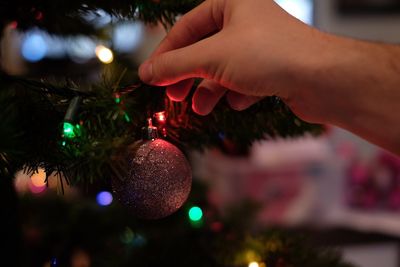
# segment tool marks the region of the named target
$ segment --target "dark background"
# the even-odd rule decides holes
[[[400,13],[400,0],[337,0],[338,11],[343,14],[388,14],[392,13],[395,14]]]

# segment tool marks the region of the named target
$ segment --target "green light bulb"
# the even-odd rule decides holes
[[[194,222],[200,221],[202,219],[203,215],[203,213],[200,207],[194,206],[195,207],[191,207],[188,214],[190,220]]]
[[[66,138],[75,138],[76,136],[75,132],[75,128],[72,124],[68,122],[64,122],[63,125],[63,133]]]

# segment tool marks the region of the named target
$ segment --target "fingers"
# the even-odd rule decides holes
[[[186,79],[188,80],[184,80],[175,84],[173,84],[167,87],[166,93],[169,98],[174,101],[183,101],[189,93],[191,88],[192,88],[194,81],[193,79]]]
[[[183,80],[196,77],[203,78],[208,78],[210,71],[218,66],[218,59],[220,56],[218,49],[214,48],[216,46],[212,36],[189,46],[182,48],[166,52],[151,58],[142,64],[139,68],[139,75],[142,81],[149,84],[163,86],[167,86]]]
[[[210,113],[221,98],[227,90],[226,88],[210,80],[203,80],[199,85],[195,92],[193,96],[192,103],[192,109],[200,115],[206,115]]]
[[[219,101],[224,95],[228,90],[228,89],[211,80],[203,80],[199,85],[195,92],[193,96],[192,103],[192,109],[200,115],[206,115],[210,113],[214,108]],[[232,108],[236,110],[241,111],[249,107],[262,99],[263,97],[250,96],[237,93],[230,90],[227,95],[227,100],[229,104]]]
[[[204,2],[183,16],[181,18],[173,27],[155,51],[154,51],[152,56],[168,51],[183,47],[191,44],[218,30],[222,24],[222,17],[221,12],[213,12],[213,1],[209,0]],[[214,14],[218,14],[215,17]]]
[[[143,82],[155,85],[170,85],[174,83],[190,77],[205,77],[203,76],[198,76],[199,72],[204,74],[204,69],[199,68],[204,62],[209,55],[207,51],[211,50],[210,46],[204,46],[204,41],[198,41],[206,36],[216,31],[221,27],[223,19],[221,12],[215,12],[214,1],[207,0],[191,11],[186,14],[178,21],[158,47],[150,58],[139,67],[139,76]]]
[[[248,108],[249,107],[262,99],[264,97],[250,96],[241,94],[236,92],[230,91],[227,95],[227,100],[230,106],[234,109],[238,111],[241,111]]]

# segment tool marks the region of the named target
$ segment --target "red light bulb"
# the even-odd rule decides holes
[[[160,111],[162,112],[158,112],[154,114],[154,116],[159,124],[165,124],[166,122],[166,115],[165,113],[167,112],[163,111]]]

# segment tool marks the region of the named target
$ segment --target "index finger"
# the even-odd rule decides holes
[[[184,47],[202,39],[202,38],[218,30],[222,27],[222,12],[218,12],[216,1],[211,0],[207,0],[184,15],[172,28],[165,38],[159,45],[157,49],[153,52],[152,56],[168,51]]]

